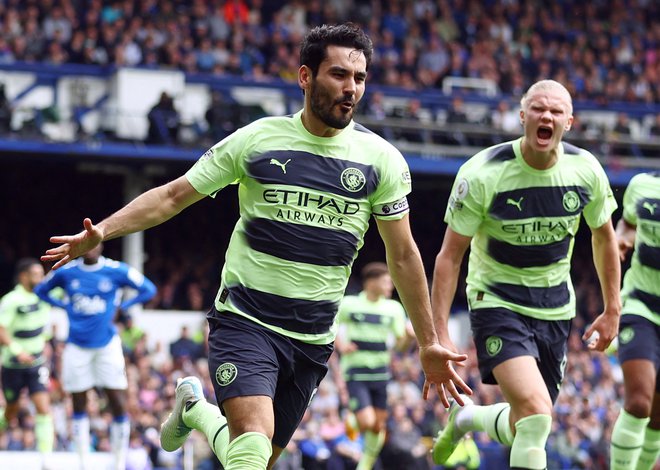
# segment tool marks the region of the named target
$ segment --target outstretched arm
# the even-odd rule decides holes
[[[103,241],[108,240],[144,230],[160,224],[177,214],[190,205],[200,200],[205,196],[197,192],[183,175],[175,180],[161,186],[152,189],[142,194],[118,211],[96,225],[87,217],[83,222],[84,230],[76,235],[60,236],[54,236],[49,239],[53,243],[61,243],[57,247],[50,249],[41,257],[41,261],[50,262],[55,261],[54,270],[89,251]]]
[[[584,334],[583,340],[589,340],[594,332],[598,332],[598,337],[590,342],[588,347],[603,352],[618,333],[618,328],[621,311],[620,288],[620,276],[619,249],[616,236],[610,219],[604,225],[598,228],[592,229],[592,235],[593,257],[603,296],[604,310],[594,321]]]
[[[426,376],[423,397],[427,397],[430,384],[436,384],[443,405],[449,406],[447,391],[455,398],[460,405],[464,404],[456,386],[460,386],[466,393],[471,394],[471,390],[453,368],[452,362],[462,362],[468,357],[463,354],[457,354],[440,345],[434,328],[427,282],[420,254],[411,234],[408,216],[398,220],[377,220],[378,228],[386,248],[387,263],[395,285],[412,323],[420,348],[420,361]]]

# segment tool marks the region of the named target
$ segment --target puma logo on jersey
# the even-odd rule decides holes
[[[273,159],[270,160],[270,164],[279,166],[282,170],[285,175],[286,173],[286,166],[291,160],[292,159],[288,159],[285,163],[282,163],[277,160],[273,158]]]
[[[651,215],[654,215],[654,212],[657,206],[657,203],[650,203],[646,201],[645,201],[642,206],[649,211]]]
[[[521,204],[524,197],[519,197],[521,198],[517,201],[510,198],[507,198],[506,204],[512,205],[518,208],[518,209],[521,213],[522,209]]]

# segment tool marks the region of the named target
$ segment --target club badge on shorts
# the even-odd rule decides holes
[[[220,386],[226,386],[230,384],[234,381],[238,374],[237,368],[234,364],[230,363],[224,363],[216,369],[215,377],[217,382]]]

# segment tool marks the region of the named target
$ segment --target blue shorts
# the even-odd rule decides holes
[[[349,395],[349,407],[351,411],[358,411],[367,407],[371,406],[377,409],[387,410],[387,387],[388,381],[347,381],[347,388]]]
[[[14,403],[19,399],[21,391],[26,387],[30,395],[39,392],[47,391],[47,387],[50,375],[48,367],[44,365],[39,366],[24,368],[11,368],[3,367],[0,374],[2,381],[2,385],[5,398],[8,403]]]
[[[634,359],[643,359],[648,360],[654,363],[656,368],[656,392],[660,392],[660,326],[639,315],[631,314],[626,314],[621,317],[619,328],[619,341],[618,354],[620,363]]]
[[[224,401],[230,398],[244,396],[270,396],[273,400],[275,427],[272,443],[284,449],[297,428],[318,386],[327,373],[327,362],[334,349],[333,345],[312,345],[281,335],[239,315],[224,311],[219,313],[214,307],[207,315],[210,327],[209,338],[209,368],[217,400],[221,408]]]
[[[470,321],[477,352],[479,368],[483,384],[497,384],[492,371],[498,365],[512,358],[523,356],[531,356],[535,358],[553,403],[557,400],[567,358],[567,343],[571,327],[571,320],[546,321],[525,316],[504,308],[490,308],[488,309],[476,309],[470,312]]]

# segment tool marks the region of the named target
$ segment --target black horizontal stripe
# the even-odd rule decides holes
[[[379,177],[376,170],[373,166],[341,159],[321,156],[307,152],[299,151],[281,150],[283,151],[270,151],[253,157],[248,164],[248,175],[262,184],[276,184],[303,187],[319,191],[332,193],[340,196],[358,199],[365,198],[376,190],[379,182]],[[358,190],[350,191],[342,184],[342,173],[350,168],[359,170],[365,178],[364,184]],[[284,170],[280,165],[270,162],[274,160],[285,166]]]
[[[493,294],[508,302],[526,307],[537,308],[555,308],[567,305],[570,301],[570,294],[567,283],[564,282],[556,286],[546,287],[532,287],[514,284],[496,283],[489,285],[489,291]]]
[[[385,317],[381,315],[370,313],[355,312],[351,312],[349,316],[352,321],[360,323],[377,324],[375,325],[383,324],[387,321],[392,319],[389,317]]]
[[[507,144],[503,145],[497,146],[489,150],[489,152],[486,156],[486,161],[491,162],[501,162],[509,160],[515,159],[514,149],[512,144]]]
[[[353,340],[352,342],[357,346],[358,350],[363,351],[367,351],[382,352],[387,351],[387,347],[386,343],[382,341],[376,342]]]
[[[352,375],[373,374],[371,375],[382,374],[389,374],[389,369],[386,365],[382,367],[375,368],[361,367],[352,367],[347,370],[347,375],[351,376]]]
[[[488,254],[495,260],[500,263],[515,267],[521,268],[541,266],[547,266],[567,258],[572,237],[568,236],[559,241],[543,245],[515,245],[489,237],[488,246]]]
[[[523,188],[497,193],[490,208],[489,212],[492,218],[502,220],[514,220],[543,217],[560,217],[579,214],[590,199],[587,189],[580,186],[568,186],[564,187],[554,186],[547,187],[533,187]],[[572,191],[579,199],[579,204],[574,207],[567,204],[572,198],[565,195]],[[564,206],[568,205],[569,209]]]
[[[269,325],[278,327],[298,333],[307,334],[323,334],[328,332],[333,324],[333,320],[338,309],[338,303],[330,301],[312,301],[285,297],[252,289],[242,285],[228,287],[229,298],[233,304],[243,312]]]
[[[340,230],[276,221],[259,218],[248,222],[245,232],[250,247],[257,251],[286,260],[324,266],[350,266],[357,252],[358,238],[349,232]],[[318,218],[320,214],[310,214]]]
[[[354,130],[365,133],[371,134],[375,134],[375,133],[363,125],[356,122],[355,124],[354,122]]]
[[[39,303],[35,303],[28,305],[24,305],[17,307],[17,313],[20,314],[26,314],[38,311],[39,309]]]
[[[24,339],[28,338],[32,338],[38,336],[43,332],[44,328],[45,327],[41,327],[31,330],[25,330],[15,331],[14,334],[15,337]]]
[[[653,221],[660,222],[660,199],[648,198],[643,198],[638,201],[636,206],[638,218],[640,219]]]
[[[563,142],[562,144],[564,149],[564,154],[576,155],[582,154],[586,151],[581,148],[573,144],[567,143],[568,142]]]
[[[660,314],[660,297],[638,289],[636,289],[631,292],[630,296],[641,301],[652,311],[656,313]]]
[[[637,249],[637,254],[640,264],[660,271],[660,247],[654,247],[641,243]]]

